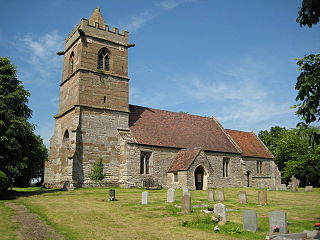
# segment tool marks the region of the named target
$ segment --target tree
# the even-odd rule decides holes
[[[319,22],[320,14],[320,1],[318,0],[303,0],[302,3],[302,5],[298,12],[298,16],[296,20],[299,24],[300,22],[300,26],[305,25],[303,26],[307,25],[308,27],[312,27],[312,25],[317,23]]]
[[[34,135],[34,126],[27,121],[31,116],[31,111],[27,105],[28,102],[29,92],[25,90],[21,82],[16,78],[16,70],[8,58],[0,57],[0,134],[0,170],[4,172],[9,178],[10,180],[17,179],[27,172],[29,172],[30,177],[36,176],[40,166],[43,166],[43,164],[46,159],[46,149],[43,148],[41,137]]]

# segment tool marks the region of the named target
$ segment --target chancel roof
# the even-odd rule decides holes
[[[231,153],[241,153],[232,142],[222,127],[214,118],[197,116],[184,113],[171,112],[167,111],[132,105],[130,105],[129,126],[136,143],[140,144],[164,147],[170,147],[186,149],[189,148],[202,148],[202,150]]]
[[[228,134],[231,136],[242,150],[242,156],[247,157],[254,157],[271,159],[275,157],[272,154],[257,136],[252,132],[246,132],[234,130],[227,129]]]

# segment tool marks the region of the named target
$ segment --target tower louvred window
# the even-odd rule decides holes
[[[101,49],[98,55],[98,69],[109,71],[110,69],[110,57],[108,51],[106,49],[102,49],[102,51]]]

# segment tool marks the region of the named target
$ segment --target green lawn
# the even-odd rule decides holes
[[[289,232],[300,232],[306,229],[312,230],[314,222],[320,222],[320,189],[316,189],[312,192],[298,192],[268,191],[268,206],[257,206],[257,190],[252,188],[233,188],[225,189],[226,200],[224,204],[232,211],[228,211],[228,223],[220,227],[221,231],[217,233],[212,232],[214,225],[205,221],[205,215],[201,213],[199,208],[195,209],[192,214],[182,215],[179,209],[174,207],[175,203],[180,205],[182,191],[177,189],[177,201],[173,204],[166,203],[166,190],[149,190],[150,204],[146,205],[140,205],[142,189],[124,189],[116,188],[116,196],[119,201],[111,202],[107,200],[109,189],[93,188],[70,191],[40,190],[36,188],[16,189],[17,198],[13,202],[24,205],[32,212],[36,213],[45,221],[68,239],[222,239],[264,239],[268,230],[268,212],[275,210],[281,210],[287,212],[289,224]],[[4,218],[5,225],[0,224],[0,239],[15,239],[16,225],[10,221],[11,211],[3,205],[4,199],[0,203],[1,222]],[[245,232],[235,233],[242,229],[242,212],[245,208],[257,211],[260,230],[256,233]],[[207,191],[192,191],[192,205],[207,204],[214,205],[207,201]],[[239,191],[246,191],[248,196],[248,204],[239,205],[237,195]]]

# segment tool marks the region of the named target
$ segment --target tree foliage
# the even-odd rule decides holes
[[[302,185],[309,185],[320,186],[320,146],[311,147],[309,143],[309,137],[312,132],[319,131],[320,129],[316,127],[302,128],[297,128],[288,130],[284,128],[276,127],[271,127],[270,131],[262,131],[258,134],[261,139],[269,148],[275,156],[275,161],[279,169],[282,173],[282,179],[287,182],[293,174],[300,180]]]
[[[20,178],[24,178],[29,180],[33,177],[38,177],[43,171],[43,164],[47,157],[47,151],[42,142],[42,139],[34,134],[34,126],[27,121],[31,116],[31,111],[27,105],[28,102],[29,92],[25,90],[21,82],[17,79],[15,66],[11,64],[9,59],[0,57],[0,134],[0,170],[6,173],[9,178],[17,180]]]
[[[300,22],[300,26],[305,25],[303,26],[307,25],[308,27],[312,27],[312,25],[317,23],[319,22],[320,14],[320,1],[318,0],[303,0],[301,8],[299,8],[298,15],[297,19],[296,20],[299,24]]]
[[[101,158],[97,160],[94,164],[91,170],[91,174],[90,172],[89,177],[91,180],[103,180],[104,177],[103,172],[103,163]]]

